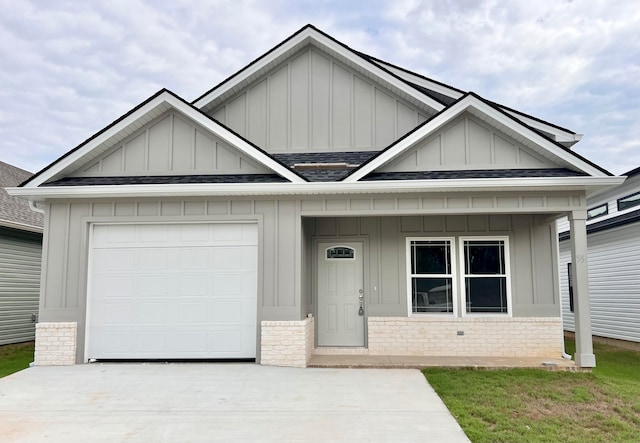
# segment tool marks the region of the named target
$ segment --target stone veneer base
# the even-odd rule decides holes
[[[508,318],[486,317],[447,318],[439,317],[369,317],[368,322],[368,343],[369,355],[459,356],[514,357],[547,357],[561,354],[563,334],[561,318]]]
[[[35,339],[34,366],[51,366],[74,365],[76,361],[77,335],[77,322],[45,322],[36,324]]]
[[[261,352],[260,363],[263,365],[297,367],[306,367],[314,348],[314,318],[308,318],[298,321],[261,321]]]

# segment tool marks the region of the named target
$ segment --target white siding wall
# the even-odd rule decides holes
[[[640,224],[637,223],[589,235],[588,240],[589,254],[588,258],[591,307],[593,335],[640,342]],[[567,264],[570,260],[570,241],[562,241],[560,249],[560,276],[563,310],[564,329],[574,331],[574,314],[569,311],[569,299],[567,269]]]

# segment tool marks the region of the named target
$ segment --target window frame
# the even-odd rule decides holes
[[[628,198],[633,197],[640,195],[640,192],[635,192],[630,194],[623,197],[621,197],[616,200],[617,206],[617,210],[620,212],[625,211],[634,207],[640,206],[640,199],[636,200],[639,202],[631,204],[624,208],[621,208],[621,201]]]
[[[457,275],[458,271],[457,262],[455,237],[406,237],[406,272],[407,278],[406,282],[407,288],[407,309],[409,317],[440,317],[455,318],[459,316],[458,312],[458,286]],[[452,296],[453,312],[413,312],[413,304],[412,283],[414,278],[420,278],[420,276],[429,276],[431,278],[451,278],[451,292]],[[421,241],[444,241],[449,242],[450,266],[451,274],[412,274],[411,260],[413,251],[412,242],[418,242]]]
[[[609,211],[608,202],[598,205],[593,207],[587,210],[587,220],[593,220],[604,216],[609,214]],[[596,214],[597,215],[590,215],[591,212],[601,208],[603,207],[605,208],[604,212]]]
[[[513,307],[511,281],[511,264],[509,240],[509,236],[460,236],[458,239],[458,245],[460,266],[459,273],[459,286],[461,289],[460,295],[461,301],[461,317],[513,317]],[[507,313],[491,312],[467,312],[467,294],[466,281],[467,275],[464,268],[465,262],[465,241],[502,241],[504,246],[504,274],[489,274],[492,276],[505,277]],[[477,276],[473,278],[483,278]]]

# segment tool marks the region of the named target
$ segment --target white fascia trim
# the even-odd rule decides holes
[[[606,176],[603,172],[578,158],[554,144],[534,131],[515,121],[473,96],[469,95],[429,121],[422,127],[412,133],[396,145],[376,157],[362,168],[346,178],[344,182],[354,182],[359,180],[374,171],[413,146],[431,133],[469,109],[473,108],[495,120],[496,122],[505,126],[522,136],[545,148],[555,156],[565,162],[592,176]]]
[[[417,75],[405,71],[380,60],[373,60],[374,63],[384,66],[384,68],[401,78],[412,83],[419,85],[455,99],[462,97],[464,93],[455,90]]]
[[[382,181],[347,183],[343,182],[271,183],[212,184],[126,185],[66,186],[52,186],[33,188],[5,188],[10,195],[34,201],[42,201],[49,198],[72,199],[117,198],[216,196],[281,196],[367,194],[427,193],[436,192],[483,192],[588,190],[619,185],[625,178],[608,176],[604,177],[593,177],[583,176],[551,178],[545,177],[522,178],[452,179],[404,181]]]
[[[34,226],[16,222],[12,222],[7,220],[0,220],[0,226],[17,230],[29,232],[39,234],[43,233],[43,227]]]
[[[521,121],[527,125],[547,133],[553,135],[556,142],[563,143],[569,143],[574,144],[582,140],[583,134],[578,134],[567,131],[561,129],[528,117],[508,109],[501,107],[500,108],[505,112]]]
[[[125,127],[131,124],[163,103],[168,104],[191,119],[225,140],[245,154],[271,169],[292,182],[301,183],[305,181],[285,166],[281,165],[268,156],[247,143],[239,137],[206,117],[169,93],[165,92],[159,95],[124,119],[83,146],[28,183],[25,187],[38,187],[53,177],[63,172],[98,146],[108,140]]]
[[[242,82],[255,73],[259,71],[287,52],[303,46],[309,39],[318,47],[327,49],[329,53],[333,52],[343,57],[362,68],[371,72],[376,76],[389,83],[428,106],[438,111],[443,109],[444,105],[413,88],[374,64],[365,60],[357,55],[311,28],[308,28],[269,54],[241,73],[237,75],[205,96],[193,103],[194,106],[201,109]]]

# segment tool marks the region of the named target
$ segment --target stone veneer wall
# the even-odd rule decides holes
[[[36,323],[35,342],[34,365],[39,366],[49,366],[74,365],[76,361],[77,335],[77,322],[53,322],[49,323]]]
[[[560,318],[508,318],[486,317],[479,318],[409,317],[369,317],[368,322],[368,341],[369,355],[409,355],[432,356],[493,356],[526,357],[556,357],[562,354],[562,326]],[[458,331],[462,331],[465,335],[458,335]]]
[[[297,367],[306,367],[314,348],[314,318],[308,318],[298,321],[261,321],[261,356],[260,363],[264,365]]]

